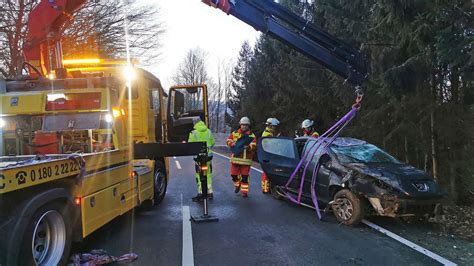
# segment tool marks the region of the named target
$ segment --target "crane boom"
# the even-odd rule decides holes
[[[287,8],[271,0],[202,0],[204,3],[222,10],[226,13],[232,15],[262,32],[270,35],[285,43],[316,61],[333,72],[344,78],[348,82],[355,86],[361,86],[367,78],[367,62],[366,58],[359,50],[329,34],[315,25],[295,14]]]
[[[49,73],[53,68],[54,63],[56,68],[62,68],[62,54],[60,40],[60,29],[68,19],[72,18],[72,14],[85,4],[87,0],[42,0],[30,13],[28,19],[28,33],[24,48],[24,52],[25,60],[42,72],[43,75]],[[50,47],[54,47],[54,57],[51,52]],[[32,71],[29,75],[34,75]]]

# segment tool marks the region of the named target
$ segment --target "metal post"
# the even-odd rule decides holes
[[[198,217],[193,216],[192,215],[191,220],[197,223],[202,222],[214,222],[218,221],[218,218],[214,216],[209,215],[208,210],[209,212],[208,199],[207,176],[207,171],[210,171],[210,169],[204,170],[207,165],[207,159],[208,161],[207,152],[207,147],[199,154],[198,158],[199,168],[199,177],[201,181],[201,184],[202,194],[204,198],[203,207],[203,215]]]

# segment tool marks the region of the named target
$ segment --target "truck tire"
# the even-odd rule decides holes
[[[336,218],[340,223],[348,225],[352,225],[357,224],[363,219],[364,213],[364,209],[362,205],[362,201],[353,193],[347,189],[343,189],[339,191],[334,195],[334,202],[330,205]]]
[[[160,204],[163,200],[165,196],[167,188],[167,180],[165,167],[163,163],[159,161],[155,161],[154,178],[154,205],[156,205]]]
[[[19,265],[66,265],[68,260],[72,241],[72,224],[70,219],[71,213],[68,209],[67,205],[56,202],[52,202],[41,207],[36,211],[29,221],[25,231],[20,245],[21,249],[19,260]]]

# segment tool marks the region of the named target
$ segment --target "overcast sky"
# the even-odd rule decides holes
[[[220,60],[236,60],[243,41],[247,40],[253,45],[259,33],[251,27],[232,16],[227,15],[223,12],[217,9],[207,6],[199,0],[142,0],[144,2],[158,6],[160,13],[159,19],[163,22],[166,30],[161,39],[162,44],[161,51],[162,55],[158,63],[146,68],[151,72],[161,79],[164,89],[169,88],[172,84],[171,76],[175,73],[178,66],[183,59],[186,52],[192,48],[199,47],[206,51],[208,55],[207,60],[209,65],[208,72],[212,77],[216,77],[217,65]]]

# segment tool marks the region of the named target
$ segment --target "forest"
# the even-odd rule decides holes
[[[473,57],[472,51],[473,37],[472,2],[467,0],[438,0],[434,1],[412,0],[385,1],[365,0],[333,0],[317,1],[283,0],[279,2],[331,34],[359,49],[367,56],[370,75],[365,85],[365,98],[358,115],[346,129],[342,135],[363,139],[384,149],[402,161],[431,173],[448,195],[447,201],[455,204],[474,205],[474,162],[473,139],[474,122]],[[235,129],[239,118],[245,115],[251,118],[256,134],[263,132],[265,119],[276,116],[281,122],[279,129],[283,135],[293,136],[303,120],[309,118],[315,121],[316,130],[322,133],[349,111],[355,98],[354,89],[341,78],[277,40],[262,33],[254,48],[244,42],[232,74],[232,83],[225,123]]]

